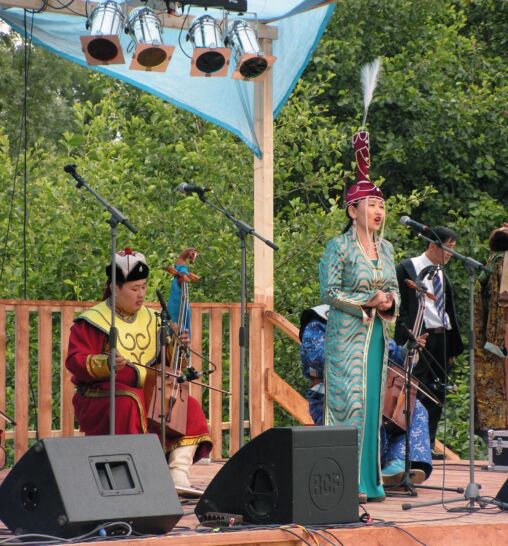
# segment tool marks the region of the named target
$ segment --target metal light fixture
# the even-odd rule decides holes
[[[124,26],[124,16],[121,8],[118,3],[113,0],[105,0],[97,5],[90,15],[86,23],[86,28],[90,31],[89,35],[80,37],[83,52],[89,65],[121,64],[125,63],[119,39],[119,34]]]
[[[130,69],[162,72],[166,70],[174,50],[174,46],[168,46],[163,44],[161,32],[162,25],[160,20],[152,9],[145,7],[139,7],[132,10],[129,15],[127,29],[135,44],[136,48],[131,60]]]
[[[191,26],[187,35],[187,40],[190,40],[194,48],[191,67],[191,76],[200,76],[215,77],[226,76],[228,71],[230,55],[230,50],[224,46],[222,35],[219,26],[213,17],[209,15],[204,15],[197,18]]]
[[[234,79],[251,80],[261,80],[271,68],[275,61],[276,57],[264,55],[259,44],[256,31],[248,22],[238,19],[236,19],[229,24],[225,41],[226,45],[232,47],[235,56],[236,64],[235,70],[232,76]]]

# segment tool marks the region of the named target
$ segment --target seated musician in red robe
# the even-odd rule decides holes
[[[159,326],[155,312],[144,305],[149,269],[143,254],[126,249],[116,254],[115,323],[118,333],[116,357],[115,430],[116,434],[134,434],[159,431],[148,429],[144,387],[148,368],[156,363],[159,356]],[[77,386],[73,400],[75,414],[81,430],[86,435],[105,435],[109,433],[110,405],[109,399],[110,379],[108,338],[111,318],[111,265],[106,268],[108,279],[103,301],[77,317],[71,329],[66,367],[72,374],[72,382]],[[176,488],[191,488],[188,476],[191,465],[209,454],[212,444],[204,414],[197,400],[189,395],[185,436],[167,438],[166,446],[170,471]]]

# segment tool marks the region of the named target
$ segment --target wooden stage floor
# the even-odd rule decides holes
[[[470,546],[501,546],[508,543],[508,511],[503,512],[496,508],[480,508],[476,504],[476,511],[458,512],[468,504],[459,493],[444,492],[444,498],[463,498],[458,503],[402,510],[402,504],[442,499],[440,491],[418,489],[418,497],[387,498],[383,503],[369,503],[363,506],[372,518],[372,522],[355,526],[311,527],[308,532],[293,525],[283,529],[277,527],[256,529],[251,527],[247,530],[230,528],[216,531],[201,527],[193,513],[193,501],[182,501],[186,515],[169,535],[154,537],[124,537],[113,541],[114,545],[151,546],[255,545],[259,546],[342,545],[346,546],[407,545],[423,544],[431,546]],[[448,463],[444,469],[442,461],[436,461],[433,474],[425,485],[441,486],[443,481],[443,468],[445,473],[445,483],[447,487],[465,487],[469,482],[469,467],[467,461]],[[475,467],[475,482],[481,485],[481,494],[486,497],[494,497],[508,477],[507,473],[491,472],[481,469],[484,463],[476,462]],[[195,465],[192,472],[192,481],[195,486],[204,488],[221,467],[220,461]],[[0,529],[0,542],[9,537],[8,530]],[[110,538],[107,542],[101,540],[93,544],[104,546],[113,542]],[[5,471],[0,474],[0,478],[5,477]]]

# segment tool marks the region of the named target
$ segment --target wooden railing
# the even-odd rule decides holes
[[[29,425],[29,417],[35,406],[37,415],[37,432],[40,437],[77,435],[72,400],[74,389],[64,363],[66,358],[69,334],[74,317],[88,307],[93,306],[93,302],[10,300],[0,300],[0,410],[5,413],[7,394],[14,398],[14,415],[10,415],[17,425],[11,427],[0,414],[0,429],[5,429],[5,439],[14,441],[15,461],[29,448],[29,440],[36,437],[35,427]],[[238,340],[240,321],[240,305],[235,303],[192,303],[191,310],[192,350],[199,354],[207,353],[207,358],[218,367],[208,378],[211,385],[230,391],[231,396],[210,390],[206,395],[203,388],[191,384],[191,394],[203,402],[214,444],[211,456],[216,458],[235,453],[239,447],[239,389],[240,355]],[[264,318],[264,307],[260,304],[248,304],[249,326],[248,382],[245,402],[248,406],[249,421],[243,423],[253,437],[273,425],[273,400],[279,398],[276,393],[268,394],[264,388],[266,374],[273,370],[273,324]],[[192,356],[192,364],[198,371],[209,366],[202,358]],[[156,309],[158,304],[148,304]]]
[[[29,440],[36,437],[35,427],[29,425],[29,414],[35,405],[37,414],[37,430],[39,437],[70,436],[80,434],[76,428],[72,400],[74,389],[64,365],[70,329],[75,315],[94,304],[93,302],[8,300],[0,300],[0,411],[5,413],[7,394],[14,398],[14,415],[8,415],[16,422],[16,426],[9,425],[0,414],[0,430],[5,429],[4,440],[14,440],[14,456],[17,461],[29,448]],[[207,358],[218,367],[208,378],[210,385],[230,391],[232,396],[213,391],[204,394],[204,388],[191,384],[191,394],[203,403],[214,445],[211,456],[216,459],[239,450],[240,358],[238,335],[240,323],[240,305],[236,303],[192,303],[191,310],[192,350],[199,354],[207,353]],[[249,326],[248,385],[245,401],[248,406],[249,420],[243,424],[253,438],[273,425],[274,417],[273,403],[277,403],[301,424],[313,424],[308,412],[308,402],[274,371],[274,327],[278,329],[294,342],[299,343],[298,328],[274,311],[265,311],[262,304],[248,304]],[[192,365],[198,370],[208,369],[208,364],[201,358],[193,356]],[[446,453],[447,458],[459,458],[437,442],[436,448]],[[157,309],[159,304],[148,304]]]

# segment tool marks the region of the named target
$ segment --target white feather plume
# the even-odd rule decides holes
[[[361,79],[364,103],[364,115],[362,125],[363,127],[366,121],[368,109],[373,97],[373,94],[378,81],[381,68],[382,59],[379,57],[372,62],[362,66],[361,71]]]

